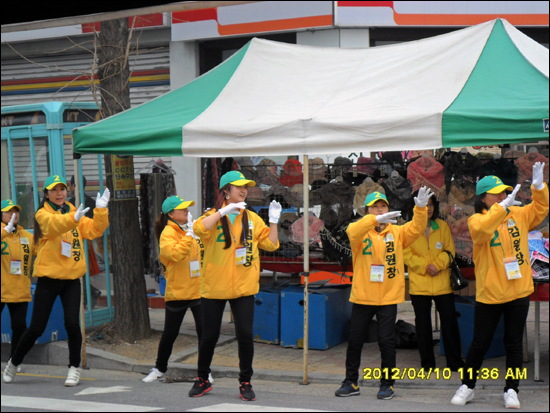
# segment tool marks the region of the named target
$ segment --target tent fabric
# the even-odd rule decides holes
[[[367,148],[371,151],[417,150],[444,147],[530,142],[549,138],[543,127],[543,119],[548,118],[549,94],[548,69],[548,50],[520,32],[503,19],[496,20],[419,41],[362,49],[348,49],[302,46],[255,39],[222,64],[185,86],[140,106],[99,122],[77,129],[73,133],[76,153],[93,153],[202,156],[203,157],[305,154],[310,155],[349,152]]]

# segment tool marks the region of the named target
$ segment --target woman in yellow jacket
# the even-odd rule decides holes
[[[32,301],[31,292],[31,263],[32,257],[35,253],[32,234],[18,225],[21,209],[19,205],[14,204],[12,200],[8,199],[1,202],[2,219],[1,230],[1,304],[2,312],[7,303],[10,314],[12,333],[10,358],[13,353],[27,327],[26,322],[28,303]]]
[[[436,367],[433,345],[431,314],[432,299],[434,301],[441,320],[441,333],[446,355],[447,367],[454,371],[464,366],[461,347],[460,336],[449,269],[450,258],[446,251],[454,256],[455,249],[450,230],[445,221],[439,219],[439,204],[436,198],[432,197],[428,202],[428,220],[424,232],[424,236],[420,236],[411,246],[404,251],[404,261],[408,268],[409,284],[409,291],[415,314],[415,324],[422,369],[428,370]]]
[[[353,304],[350,322],[349,338],[346,359],[346,377],[340,389],[335,392],[335,396],[344,397],[361,394],[358,383],[362,347],[372,319],[376,314],[378,331],[378,342],[381,353],[382,376],[377,399],[391,399],[394,395],[392,370],[396,365],[395,336],[395,327],[397,312],[397,304],[405,301],[405,285],[403,255],[403,250],[415,241],[425,228],[427,219],[427,201],[434,194],[423,186],[415,200],[414,216],[412,221],[402,226],[391,225],[397,222],[393,219],[401,215],[400,211],[389,212],[389,204],[385,195],[379,192],[374,192],[368,195],[365,201],[367,214],[357,222],[350,224],[346,230],[352,250],[354,275],[350,300]]]
[[[5,383],[10,383],[16,375],[17,368],[34,345],[36,341],[44,332],[56,298],[60,297],[64,313],[64,321],[68,336],[69,356],[69,369],[65,386],[75,386],[79,383],[82,339],[79,316],[81,292],[80,280],[86,273],[85,257],[83,253],[83,239],[94,239],[102,235],[108,225],[108,215],[107,206],[110,194],[107,188],[102,196],[98,193],[93,220],[84,216],[88,209],[83,209],[82,203],[78,209],[66,201],[67,193],[67,185],[63,177],[55,175],[47,178],[44,184],[44,198],[36,212],[34,226],[34,244],[37,248],[37,257],[34,264],[33,276],[38,278],[35,291],[33,310],[30,326],[21,338],[19,343],[5,369],[3,379]]]
[[[165,321],[164,330],[159,344],[156,364],[148,376],[142,380],[146,383],[165,380],[169,358],[173,349],[173,345],[178,336],[181,325],[188,309],[192,311],[199,343],[202,335],[202,324],[200,314],[200,300],[201,258],[203,252],[202,241],[195,237],[192,228],[192,217],[187,207],[195,205],[194,201],[185,201],[180,197],[174,195],[166,199],[162,205],[162,212],[156,220],[154,226],[160,249],[160,258],[164,271],[166,280],[165,303]]]
[[[269,228],[257,214],[246,209],[245,201],[248,194],[247,186],[255,186],[255,182],[245,179],[244,175],[238,171],[230,171],[222,176],[220,182],[220,195],[214,209],[209,210],[194,223],[194,231],[205,243],[204,270],[201,282],[201,308],[203,324],[203,333],[199,349],[198,378],[189,393],[189,397],[199,397],[212,389],[208,378],[215,347],[219,337],[223,313],[227,301],[229,301],[234,318],[239,351],[240,368],[239,385],[241,398],[246,401],[256,400],[250,382],[253,372],[252,365],[254,350],[252,330],[254,310],[254,296],[259,290],[260,261],[258,247],[267,251],[275,251],[279,246],[277,225],[282,209],[278,202],[273,201],[269,208]]]
[[[507,196],[505,190],[513,190],[495,176],[487,176],[478,182],[476,188],[475,215],[469,218],[468,225],[474,244],[473,256],[476,276],[476,297],[473,340],[469,348],[463,372],[462,385],[451,400],[451,404],[462,405],[473,399],[477,373],[481,368],[484,357],[490,346],[501,314],[504,318],[504,344],[506,351],[506,372],[499,372],[505,377],[504,402],[506,408],[520,408],[520,403],[517,396],[519,384],[518,373],[522,369],[523,352],[522,339],[529,308],[529,297],[534,290],[528,243],[528,231],[536,226],[547,216],[549,209],[549,194],[547,185],[543,181],[544,163],[536,162],[533,167],[532,190],[532,203],[526,206],[520,207],[521,203],[515,200],[520,184]]]

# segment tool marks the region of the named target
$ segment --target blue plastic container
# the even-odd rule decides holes
[[[166,284],[166,280],[164,276],[160,275],[159,278],[159,288],[160,296],[165,296]]]
[[[42,344],[57,341],[66,340],[68,336],[64,326],[64,313],[62,307],[60,298],[58,297],[55,302],[47,325],[45,331],[38,339],[35,343]],[[1,314],[1,325],[2,343],[11,343],[12,333],[10,316],[7,304]],[[27,328],[30,324],[32,315],[35,290],[35,284],[31,284],[31,293],[33,301],[29,302],[26,320]]]
[[[309,349],[325,350],[347,341],[349,334],[349,323],[352,305],[349,301],[351,289],[351,285],[330,285],[330,287],[315,288],[311,285],[309,297]],[[304,295],[303,286],[290,286],[281,293],[281,345],[287,347],[294,347],[303,348]]]
[[[274,282],[260,285],[260,290],[255,297],[255,303],[253,333],[254,341],[272,344],[280,344],[281,304],[280,306],[281,296],[281,292],[288,287],[288,282],[280,283]]]
[[[455,295],[455,306],[457,315],[460,334],[463,357],[465,358],[468,352],[470,346],[473,340],[474,326],[475,296],[459,296]],[[504,345],[504,321],[502,315],[498,324],[490,347],[484,358],[490,358],[499,357],[505,355],[506,353]],[[443,341],[442,339],[440,342],[440,353],[445,356]]]

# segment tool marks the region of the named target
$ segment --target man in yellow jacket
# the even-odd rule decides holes
[[[240,171],[230,171],[220,178],[220,195],[214,208],[208,211],[196,221],[193,227],[195,234],[203,240],[205,246],[204,267],[201,283],[201,310],[203,320],[210,320],[203,325],[203,336],[199,347],[198,377],[189,393],[189,397],[200,397],[212,389],[208,378],[215,347],[219,337],[223,313],[227,301],[229,301],[234,317],[239,350],[240,367],[239,382],[240,397],[246,401],[254,401],[256,396],[250,383],[253,372],[252,365],[254,350],[252,331],[254,310],[254,296],[259,290],[260,265],[259,248],[269,251],[273,251],[279,248],[278,233],[277,226],[282,209],[278,202],[273,201],[269,208],[269,228],[257,214],[246,209],[245,201],[248,194],[248,186],[255,186],[255,181],[247,180]]]
[[[522,339],[529,308],[529,295],[533,293],[534,289],[528,244],[528,231],[535,227],[547,216],[549,209],[549,194],[547,185],[543,181],[544,163],[536,162],[533,166],[532,191],[533,202],[526,206],[520,207],[521,203],[515,200],[520,184],[508,196],[505,191],[512,189],[495,176],[487,176],[478,182],[476,188],[475,214],[467,221],[474,244],[473,256],[476,273],[476,298],[473,339],[467,355],[461,385],[450,402],[456,405],[463,405],[473,399],[477,373],[482,365],[484,357],[490,346],[501,315],[503,315],[505,328],[504,343],[506,350],[506,372],[501,372],[506,381],[503,395],[505,408],[521,408],[518,398],[519,386],[518,372],[522,369],[523,353]]]
[[[445,354],[448,368],[455,371],[464,366],[461,347],[460,336],[449,269],[450,261],[449,253],[454,256],[455,252],[454,244],[449,227],[445,221],[439,219],[439,204],[436,198],[432,197],[428,202],[428,220],[424,235],[419,237],[411,246],[404,251],[404,260],[408,269],[410,298],[415,312],[415,324],[422,369],[428,370],[436,367],[436,361],[433,347],[432,319],[431,315],[432,301],[434,301],[441,320],[441,336],[445,349]]]
[[[6,304],[9,310],[12,330],[11,349],[11,357],[27,327],[26,322],[28,303],[32,301],[31,292],[31,267],[32,255],[36,255],[34,247],[32,234],[25,230],[22,226],[18,225],[21,209],[19,205],[14,204],[12,200],[8,199],[1,202],[2,219],[1,230],[1,304],[2,312]]]
[[[29,327],[22,337],[13,355],[6,366],[3,377],[5,383],[12,382],[16,374],[17,368],[45,330],[56,298],[60,297],[63,309],[65,326],[68,334],[69,356],[69,369],[65,386],[72,387],[79,384],[82,340],[79,312],[80,308],[81,288],[80,280],[86,272],[83,239],[93,239],[102,235],[108,225],[108,215],[107,206],[110,196],[109,190],[106,188],[102,197],[98,192],[93,220],[84,216],[88,209],[84,209],[82,204],[77,208],[67,202],[67,185],[63,176],[53,175],[46,179],[44,185],[44,197],[35,215],[34,232],[34,243],[37,248],[37,257],[34,265],[33,276],[39,278],[36,285],[32,319]]]
[[[427,219],[427,203],[433,193],[424,186],[415,199],[414,217],[412,221],[402,226],[391,225],[397,222],[393,219],[401,215],[401,211],[389,212],[389,204],[385,195],[379,192],[370,193],[365,200],[367,215],[357,222],[349,225],[346,232],[350,241],[352,251],[354,276],[350,300],[353,304],[350,325],[350,329],[346,360],[346,377],[340,389],[336,391],[335,396],[344,397],[360,394],[358,381],[362,347],[372,319],[376,314],[378,330],[378,340],[382,358],[381,364],[382,374],[377,398],[386,400],[394,397],[392,370],[396,364],[395,337],[395,327],[397,312],[397,304],[405,301],[405,287],[403,250],[415,241],[425,228]]]

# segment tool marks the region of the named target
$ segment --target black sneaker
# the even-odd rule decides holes
[[[388,400],[394,397],[394,391],[393,386],[383,385],[382,385],[377,395],[377,399]]]
[[[341,388],[335,392],[335,396],[344,397],[352,396],[356,395],[360,395],[360,388],[357,383],[353,383],[353,382],[349,380],[344,380],[342,384]]]
[[[198,377],[195,382],[192,388],[189,392],[189,397],[200,397],[204,395],[206,393],[212,390],[212,386],[210,382],[200,377]]]
[[[256,397],[251,384],[248,382],[241,382],[239,386],[240,394],[241,399],[245,401],[255,401]]]

